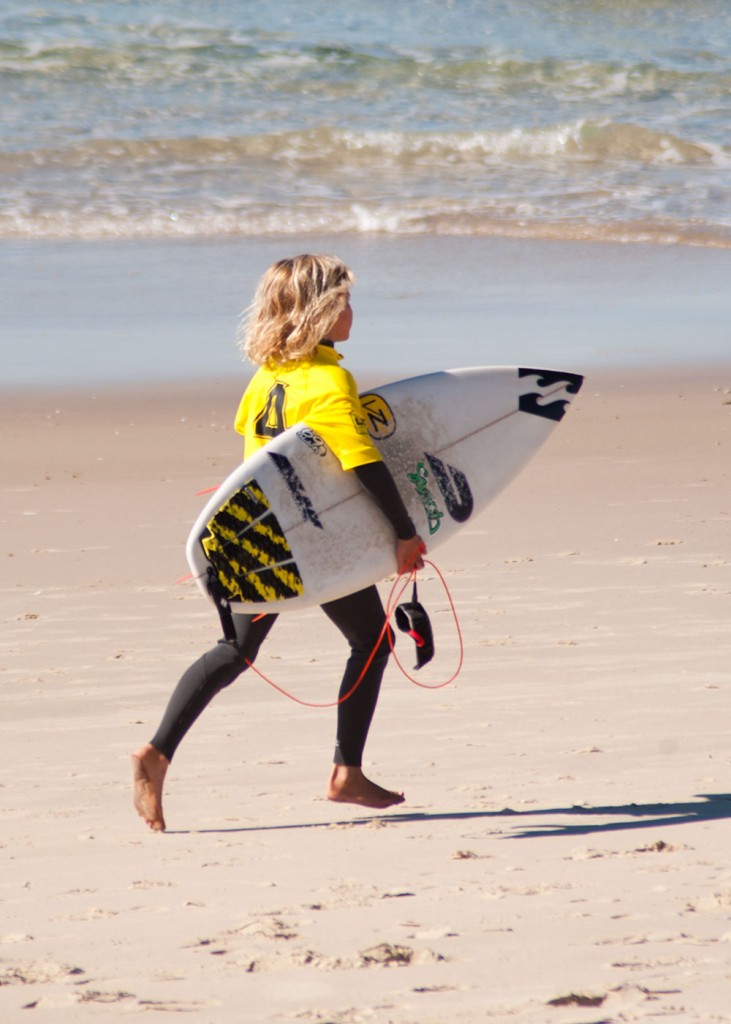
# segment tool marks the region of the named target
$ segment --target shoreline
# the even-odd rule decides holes
[[[307,236],[295,239],[244,239],[220,241],[0,244],[0,302],[6,311],[3,389],[90,387],[225,378],[247,370],[234,345],[237,321],[265,267],[293,248],[335,252],[352,265],[356,273],[354,334],[347,348],[347,364],[358,379],[380,375],[376,382],[459,365],[545,365],[574,370],[727,361],[731,251],[471,238],[343,238],[336,236]]]
[[[0,389],[3,405],[0,421],[11,429],[14,416],[30,419],[35,414],[50,415],[50,408],[83,406],[86,414],[107,418],[110,410],[120,414],[123,410],[152,414],[155,407],[166,410],[164,415],[169,417],[175,410],[209,407],[221,420],[220,427],[233,430],[233,417],[241,396],[255,368],[242,365],[240,377],[150,381],[113,384],[107,382],[58,388],[54,385]],[[690,360],[686,363],[652,364],[581,368],[548,364],[539,368],[583,373],[585,391],[595,389],[624,391],[628,389],[641,393],[671,392],[686,387],[705,387],[722,391],[731,388],[731,355],[728,360]],[[374,373],[358,372],[357,382],[361,392],[402,378]],[[446,370],[461,367],[444,365]],[[345,367],[350,368],[346,358]]]

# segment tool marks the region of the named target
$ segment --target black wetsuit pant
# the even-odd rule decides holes
[[[372,586],[349,596],[321,605],[322,609],[349,642],[350,650],[338,697],[343,698],[352,688],[373,655],[360,683],[353,694],[338,705],[336,750],[334,760],[336,764],[360,767],[365,744],[378,697],[381,681],[390,653],[388,630],[384,630],[385,612],[376,587]],[[254,662],[260,647],[277,619],[277,615],[254,616],[233,614],[237,642],[223,640],[200,658],[184,673],[172,695],[160,725],[151,744],[171,761],[179,744],[196,719],[219,691],[230,684]]]

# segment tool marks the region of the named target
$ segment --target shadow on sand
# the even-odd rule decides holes
[[[501,838],[516,839],[556,836],[570,836],[682,825],[731,818],[731,794],[699,794],[697,799],[685,802],[641,804],[631,803],[607,806],[577,806],[517,811],[507,808],[497,811],[414,812],[371,816],[349,820],[182,830],[171,830],[166,834],[228,834],[284,830],[317,829],[340,827],[356,827],[370,824],[377,818],[389,824],[449,821],[501,822],[509,820],[515,823]],[[551,821],[536,820],[548,817],[555,819]]]
[[[687,802],[640,804],[633,803],[605,806],[580,805],[563,808],[535,809],[516,811],[509,808],[496,812],[463,812],[422,815],[426,820],[483,818],[494,819],[509,818],[519,820],[503,838],[531,838],[547,836],[567,836],[670,826],[731,818],[731,794],[699,794],[699,799]],[[417,821],[421,815],[395,815],[397,819]],[[584,819],[576,821],[537,821],[548,816],[552,818]]]

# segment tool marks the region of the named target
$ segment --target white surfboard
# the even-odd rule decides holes
[[[235,469],[205,505],[190,534],[186,550],[191,571],[203,593],[209,596],[209,576],[213,575],[234,612],[277,612],[324,603],[374,583],[396,571],[393,529],[360,485],[353,472],[344,471],[321,437],[303,423],[287,430]],[[371,436],[392,473],[409,512],[430,553],[476,517],[532,457],[562,417],[583,382],[580,375],[558,371],[511,367],[481,367],[438,372],[394,382],[361,395]]]

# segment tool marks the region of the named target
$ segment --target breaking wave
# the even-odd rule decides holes
[[[91,140],[68,146],[0,155],[0,168],[9,183],[0,216],[0,235],[16,237],[158,237],[266,234],[309,232],[499,234],[627,240],[683,241],[706,245],[731,245],[731,224],[719,211],[731,209],[731,151],[720,146],[638,126],[607,121],[584,121],[533,130],[450,132],[361,131],[325,128],[237,137],[127,140]],[[694,172],[693,182],[678,190],[677,174],[690,167]]]

